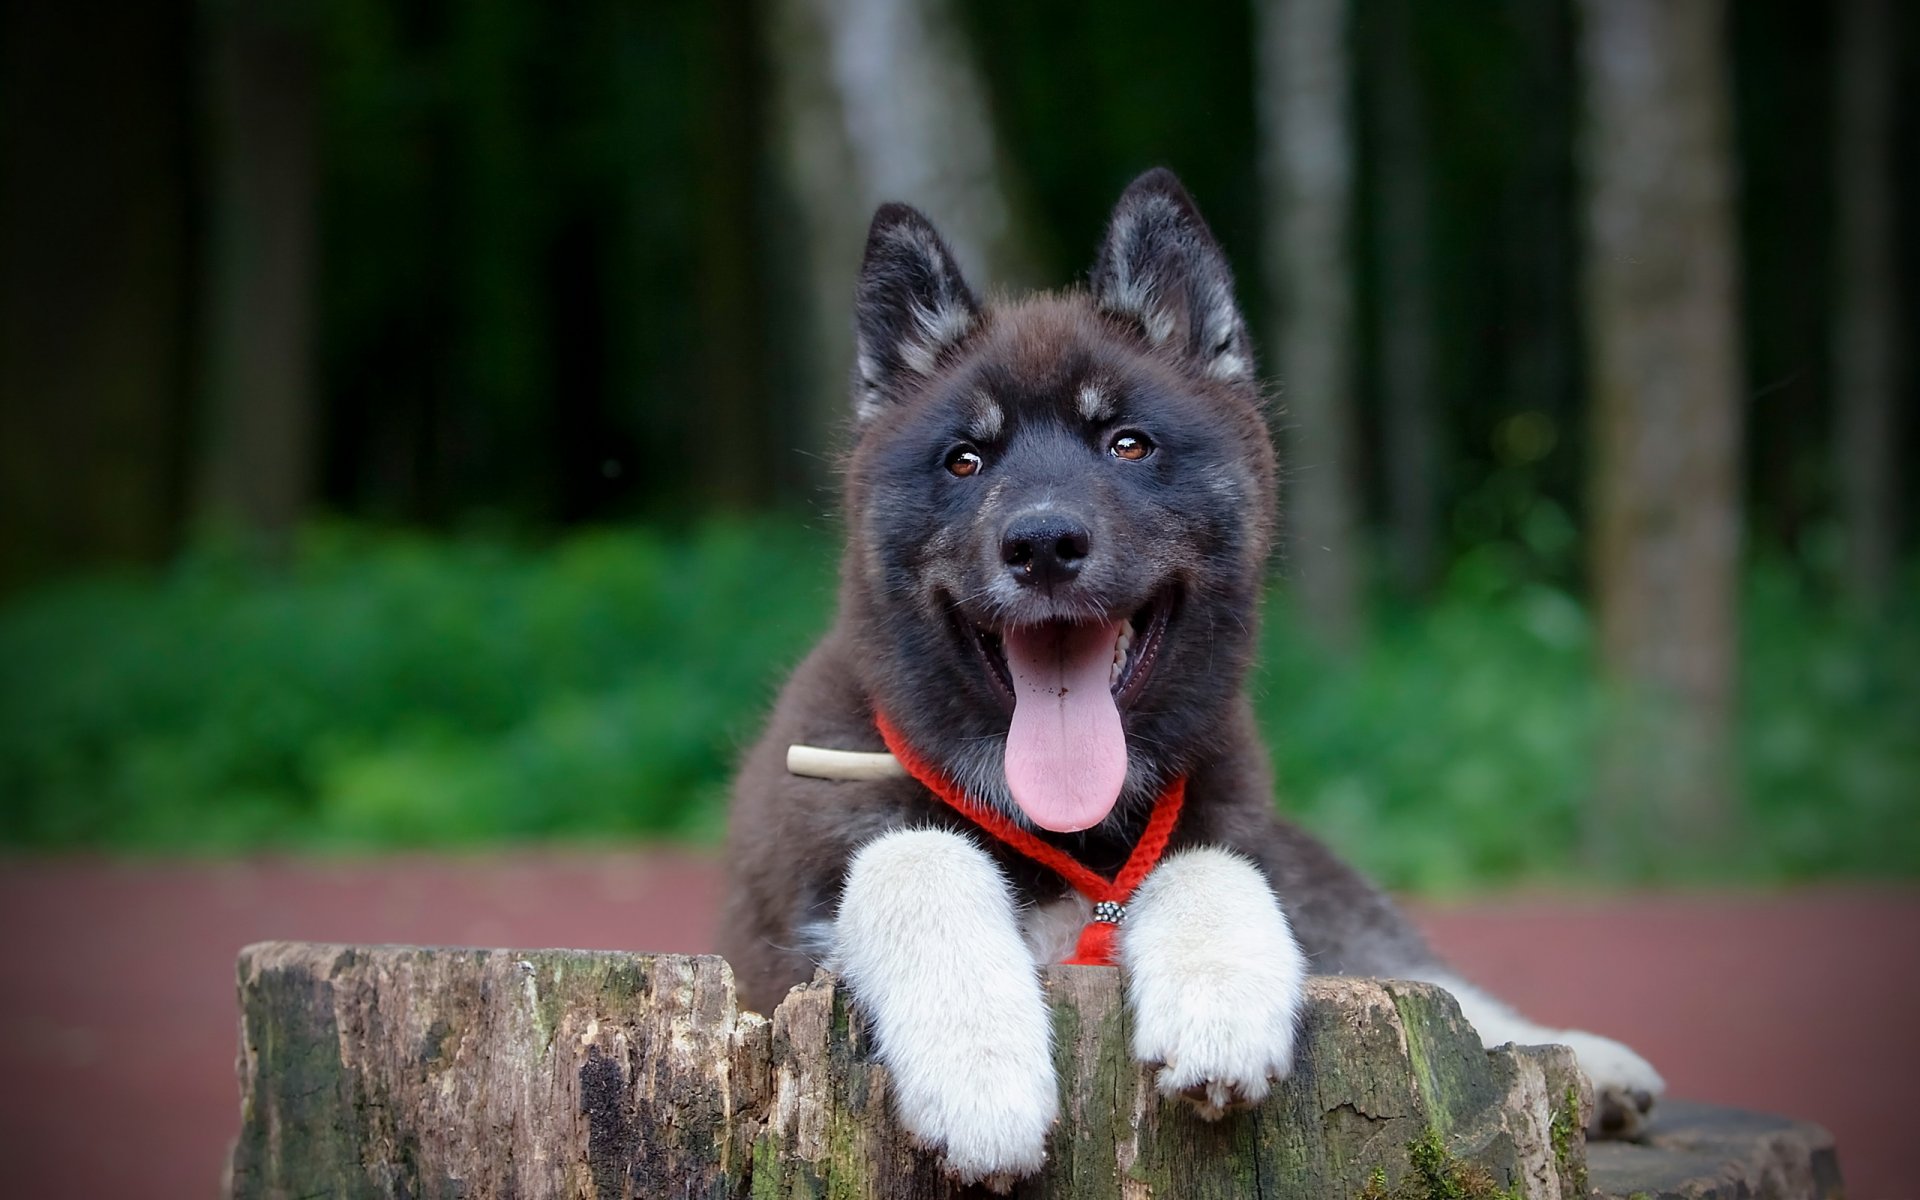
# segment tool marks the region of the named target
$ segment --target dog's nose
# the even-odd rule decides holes
[[[1063,514],[1049,512],[1023,515],[1010,522],[1004,532],[1001,545],[1003,560],[1014,578],[1022,584],[1050,587],[1071,581],[1078,573],[1090,550],[1091,534],[1083,522]]]

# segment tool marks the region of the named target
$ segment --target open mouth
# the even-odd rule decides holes
[[[1128,617],[1082,621],[1054,620],[993,630],[962,622],[961,633],[974,647],[987,676],[1010,712],[1005,748],[1005,779],[1014,802],[1038,827],[1067,833],[1090,828],[1107,818],[1125,785],[1129,758],[1121,711],[1141,694],[1157,662],[1175,604],[1174,590],[1168,588]]]
[[[1117,706],[1129,707],[1141,694],[1157,661],[1175,604],[1175,588],[1168,586],[1119,624],[1113,640],[1113,655],[1107,684]],[[957,618],[964,637],[973,647],[995,691],[1010,713],[1019,701],[1007,654],[1006,634]],[[1065,630],[1072,628],[1071,623],[1061,621],[1044,623]]]

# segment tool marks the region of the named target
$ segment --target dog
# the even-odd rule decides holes
[[[1261,1099],[1291,1068],[1303,981],[1309,972],[1425,980],[1449,988],[1486,1044],[1566,1042],[1596,1086],[1600,1126],[1631,1133],[1664,1087],[1655,1069],[1617,1041],[1532,1023],[1448,969],[1391,901],[1314,839],[1275,816],[1271,772],[1245,692],[1276,516],[1276,464],[1254,358],[1227,261],[1184,187],[1168,170],[1149,171],[1119,197],[1085,289],[982,304],[931,223],[912,207],[888,203],[873,218],[855,293],[854,443],[845,470],[846,543],[836,622],[791,678],[736,780],[728,845],[730,885],[721,938],[747,1004],[766,1010],[823,964],[838,973],[871,1023],[901,1123],[961,1180],[1003,1186],[1040,1168],[1057,1110],[1047,1008],[1036,968],[1077,953],[1124,966],[1134,1056],[1157,1067],[1156,1087],[1208,1118]],[[843,765],[808,769],[807,754]]]

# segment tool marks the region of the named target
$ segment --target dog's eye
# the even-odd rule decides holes
[[[954,476],[963,478],[975,475],[984,468],[984,460],[972,445],[962,444],[949,452],[945,461],[946,469]]]
[[[1137,461],[1145,458],[1153,452],[1154,444],[1145,434],[1135,430],[1126,430],[1115,435],[1110,444],[1110,453],[1119,458],[1132,461]]]

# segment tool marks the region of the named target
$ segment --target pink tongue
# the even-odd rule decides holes
[[[1015,802],[1038,826],[1054,831],[1077,831],[1098,824],[1112,808],[1120,792],[1127,769],[1126,747],[1119,714],[1109,687],[1114,648],[1122,626],[1052,624],[1006,632],[1003,642],[1017,703],[1006,741],[1005,774]]]

